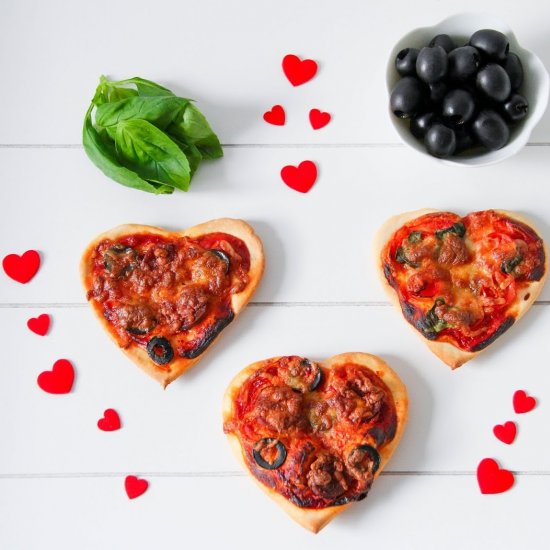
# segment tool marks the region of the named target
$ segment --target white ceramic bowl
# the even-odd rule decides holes
[[[512,31],[505,23],[491,15],[479,13],[465,13],[450,17],[433,26],[418,28],[406,34],[394,47],[389,58],[387,70],[387,86],[389,94],[400,77],[395,68],[394,62],[397,54],[404,48],[411,47],[420,49],[428,44],[433,37],[439,34],[448,34],[459,44],[464,44],[475,31],[482,29],[495,29],[504,33],[510,41],[510,51],[516,53],[521,59],[525,75],[523,84],[520,91],[529,102],[529,112],[527,117],[520,123],[511,128],[511,135],[508,144],[499,150],[482,152],[478,149],[472,153],[466,152],[454,157],[439,159],[428,154],[422,141],[417,140],[409,131],[409,120],[402,120],[395,116],[388,107],[390,119],[399,136],[404,143],[422,154],[437,161],[453,165],[476,166],[483,166],[499,162],[517,153],[527,142],[533,129],[542,117],[547,107],[550,88],[550,79],[547,71],[538,57],[531,52],[521,47]]]

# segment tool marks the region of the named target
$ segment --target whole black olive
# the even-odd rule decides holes
[[[431,126],[436,119],[433,112],[429,112],[418,115],[410,120],[410,128],[411,132],[415,137],[419,139],[423,139],[427,131]]]
[[[437,45],[443,47],[447,53],[453,50],[457,47],[454,41],[449,35],[445,34],[439,34],[432,39],[429,44],[430,47]]]
[[[451,123],[455,125],[460,125],[470,120],[474,113],[476,106],[474,98],[468,91],[460,89],[455,89],[448,92],[443,100],[441,112],[442,116],[446,118]]]
[[[400,118],[409,118],[416,115],[421,109],[425,102],[425,88],[421,82],[416,78],[411,76],[406,76],[398,81],[391,92],[390,101],[390,106],[393,113]]]
[[[469,44],[482,52],[487,59],[498,61],[504,61],[509,51],[509,42],[506,36],[502,32],[491,29],[483,29],[475,32],[470,39]]]
[[[494,63],[488,64],[478,72],[476,79],[476,87],[488,98],[497,102],[503,102],[509,97],[511,90],[511,84],[509,76],[502,66]]]
[[[512,90],[515,91],[519,89],[523,82],[524,74],[523,67],[520,59],[514,52],[510,52],[507,57],[505,62],[503,63],[503,67],[507,73],[510,79],[511,85]]]
[[[503,104],[502,109],[506,119],[512,123],[518,122],[524,119],[527,115],[529,107],[528,102],[526,98],[519,94],[512,94],[512,96]]]
[[[464,82],[475,75],[481,63],[481,56],[477,49],[471,46],[465,46],[454,49],[448,54],[448,75],[450,79],[456,82]]]
[[[422,48],[418,54],[416,65],[417,76],[426,83],[434,83],[444,78],[447,73],[448,62],[447,57],[447,53],[443,47],[437,45],[435,46]]]
[[[489,109],[484,109],[476,117],[472,125],[472,131],[481,144],[490,150],[497,150],[503,147],[508,141],[510,133],[508,127],[502,117],[494,111]]]
[[[425,145],[429,154],[441,158],[445,158],[450,156],[455,152],[456,146],[456,139],[454,131],[440,123],[435,123],[427,130],[424,140]]]
[[[398,73],[402,76],[416,76],[416,62],[419,50],[414,48],[405,48],[398,53],[395,60],[395,66]]]
[[[448,90],[447,85],[442,81],[437,82],[429,84],[429,95],[430,101],[434,104],[438,104],[442,101]]]
[[[457,154],[472,148],[476,145],[476,141],[472,134],[471,130],[468,125],[464,125],[458,126],[454,129],[455,133],[456,141],[456,147],[455,154]]]

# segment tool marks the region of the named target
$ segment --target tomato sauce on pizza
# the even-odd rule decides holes
[[[472,213],[462,218],[453,213],[443,212],[429,213],[406,223],[393,234],[382,251],[382,262],[385,278],[397,294],[405,318],[427,339],[439,342],[447,342],[465,351],[476,352],[485,348],[512,326],[517,316],[522,299],[528,300],[530,295],[521,292],[533,282],[541,280],[545,273],[545,254],[543,242],[537,233],[527,225],[500,212],[490,210]]]
[[[250,256],[247,246],[241,239],[228,234],[217,232],[203,235],[197,238],[183,237],[169,238],[156,234],[139,233],[127,235],[115,240],[103,239],[94,249],[91,256],[92,267],[87,298],[99,304],[113,335],[123,349],[135,345],[146,348],[149,358],[160,368],[167,367],[175,357],[192,359],[201,354],[223,328],[233,320],[234,314],[231,305],[231,297],[245,288],[249,280]]]
[[[245,380],[234,397],[234,415],[224,423],[224,433],[236,435],[241,443],[244,460],[250,472],[262,483],[285,497],[299,507],[317,509],[340,505],[366,498],[380,463],[379,451],[395,437],[397,426],[397,412],[391,391],[374,371],[363,365],[348,362],[327,368],[299,356],[287,356],[268,360]]]

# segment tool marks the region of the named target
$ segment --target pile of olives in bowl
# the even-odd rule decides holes
[[[410,131],[415,138],[423,141],[428,153],[439,158],[446,158],[473,150],[497,151],[509,142],[511,128],[528,115],[529,105],[521,90],[524,79],[523,65],[518,55],[510,50],[509,40],[502,32],[491,29],[482,29],[473,33],[465,45],[459,45],[449,34],[438,34],[423,48],[408,47],[400,50],[395,57],[395,68],[400,77],[391,90],[390,99],[390,109],[396,117],[409,120]]]

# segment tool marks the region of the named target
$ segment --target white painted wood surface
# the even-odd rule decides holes
[[[43,267],[30,285],[19,285],[0,273],[0,323],[3,345],[0,374],[0,549],[239,548],[331,548],[364,544],[413,549],[546,548],[545,522],[550,475],[548,436],[550,287],[546,288],[530,314],[481,357],[454,373],[435,358],[386,301],[373,268],[371,246],[376,229],[389,215],[426,206],[467,211],[495,207],[520,211],[534,219],[543,236],[550,241],[550,114],[546,114],[522,153],[497,166],[474,170],[446,167],[418,157],[398,144],[387,118],[385,83],[386,54],[405,31],[451,16],[449,4],[430,0],[387,4],[371,1],[208,1],[195,2],[158,0],[153,4],[138,0],[81,2],[4,0],[0,16],[0,176],[0,257],[34,247],[42,253]],[[235,463],[221,430],[220,400],[231,376],[252,361],[273,355],[295,353],[319,359],[351,349],[379,354],[395,367],[410,390],[410,423],[398,451],[366,500],[341,516],[316,537],[296,526],[252,485]],[[105,336],[85,304],[77,273],[79,254],[95,234],[120,223],[135,222],[178,228],[221,216],[249,219],[266,243],[267,273],[254,301],[195,368],[164,391],[131,364]],[[100,73],[122,78],[139,74],[197,99],[226,146],[224,160],[202,165],[189,193],[157,197],[126,189],[105,178],[87,159],[79,145],[82,119]],[[514,28],[517,38],[550,66],[549,3],[540,1],[464,0],[460,7],[496,13]],[[480,496],[474,473],[479,460],[489,455],[517,473],[514,489],[502,495]],[[65,396],[46,395],[36,387],[36,376],[60,358],[71,359],[77,375],[73,393]],[[313,190],[304,196],[287,189],[278,178],[281,167],[308,158],[318,163],[320,176]],[[318,76],[308,84],[294,89],[281,74],[280,61],[287,52],[313,58],[321,64]],[[510,398],[521,387],[536,395],[540,403],[531,414],[514,415]],[[123,478],[133,472],[150,480],[148,493],[131,502],[124,493]],[[508,447],[492,437],[493,425],[514,419],[520,428],[516,442]],[[124,428],[111,434],[98,431],[96,421],[108,406],[119,410]],[[45,311],[53,316],[49,335],[39,338],[26,329],[26,320]],[[288,124],[280,129],[263,123],[262,113],[277,102],[286,107]],[[313,106],[333,113],[333,123],[314,133],[306,117]]]

